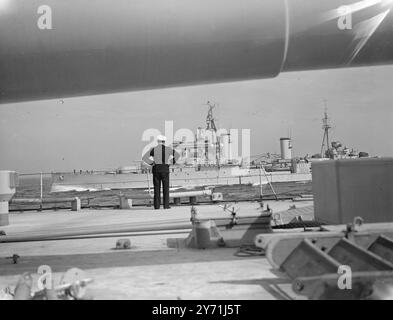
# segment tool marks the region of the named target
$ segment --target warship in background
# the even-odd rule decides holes
[[[322,120],[322,128],[324,133],[321,146],[321,150],[319,154],[316,154],[311,157],[310,161],[323,160],[349,159],[352,159],[369,157],[369,153],[363,151],[359,152],[351,148],[351,149],[346,146],[344,146],[341,142],[337,141],[332,141],[330,144],[329,135],[329,131],[332,127],[329,121],[329,119],[326,104],[325,106],[324,118]]]
[[[217,130],[213,113],[215,105],[208,102],[209,111],[206,120],[206,129],[198,128],[193,143],[185,143],[181,141],[173,141],[173,147],[182,155],[183,163],[171,166],[170,189],[184,188],[207,187],[213,186],[246,184],[257,185],[282,182],[304,182],[311,181],[311,163],[307,159],[293,158],[291,139],[286,137],[280,139],[281,155],[269,154],[263,155],[253,160],[239,157],[232,157],[232,140],[230,132],[221,134]],[[141,162],[137,162],[133,165],[119,168],[115,170],[93,171],[78,171],[62,173],[63,172],[52,173],[52,179],[51,192],[84,191],[96,191],[122,189],[151,189],[151,168],[147,167]]]

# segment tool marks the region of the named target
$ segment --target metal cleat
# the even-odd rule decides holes
[[[131,247],[131,241],[128,239],[120,239],[116,241],[116,249],[130,249]]]

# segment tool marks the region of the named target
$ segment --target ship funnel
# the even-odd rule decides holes
[[[292,150],[291,139],[289,138],[280,138],[280,139],[281,159],[285,160],[289,160],[292,159]]]

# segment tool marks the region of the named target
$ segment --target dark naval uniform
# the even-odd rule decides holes
[[[143,158],[144,161],[152,166],[153,177],[154,193],[154,208],[159,210],[161,202],[161,185],[162,183],[163,191],[164,209],[169,209],[169,168],[170,164],[175,164],[178,159],[180,155],[173,149],[163,144],[159,144],[150,150]],[[152,158],[154,160],[149,160]]]

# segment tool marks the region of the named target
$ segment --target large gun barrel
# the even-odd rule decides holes
[[[143,0],[46,0],[44,6],[42,0],[0,0],[0,103],[56,98],[167,87],[276,77],[280,72],[290,71],[388,64],[393,63],[393,0]]]

